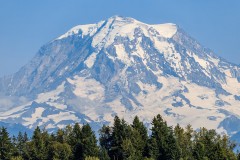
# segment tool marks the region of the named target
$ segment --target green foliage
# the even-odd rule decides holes
[[[153,158],[149,158],[145,157],[144,160],[155,160]]]
[[[147,149],[146,151],[147,147],[148,137],[147,129],[144,125],[143,122],[141,122],[137,116],[136,116],[133,121],[132,127],[133,129],[132,131],[133,133],[131,137],[134,148],[136,148],[137,151],[140,152],[139,158],[143,159],[143,157],[147,156]]]
[[[94,133],[89,125],[90,124],[87,124],[82,127],[82,134],[81,141],[83,158],[86,158],[88,156],[97,157],[99,152],[99,149],[97,145],[97,141]]]
[[[111,148],[113,139],[111,138],[113,138],[112,135],[112,131],[111,127],[103,125],[103,126],[99,131],[100,136],[99,140],[100,144],[102,147],[103,148],[109,153]]]
[[[193,144],[191,139],[192,139],[193,134],[193,130],[191,126],[189,124],[186,128],[186,130],[185,130],[177,124],[174,129],[175,139],[176,137],[177,147],[179,148],[180,152],[180,157],[185,160],[186,159],[193,159],[192,150],[193,152]]]
[[[17,156],[15,157],[11,157],[11,159],[9,160],[24,160],[21,156]]]
[[[177,147],[177,142],[174,136],[174,134],[172,128],[167,126],[167,122],[162,119],[161,115],[158,115],[153,119],[152,124],[153,126],[151,130],[152,130],[152,133],[150,142],[152,142],[152,144],[150,144],[151,149],[149,149],[153,151],[151,153],[152,155],[151,156],[156,159],[176,159],[176,160],[180,158],[180,151],[178,145]]]
[[[66,143],[55,142],[57,141],[53,142],[50,145],[49,151],[49,155],[50,159],[61,160],[69,160],[72,155],[72,153],[70,145],[69,145]]]
[[[68,125],[64,129],[60,129],[55,133],[49,134],[45,129],[41,130],[38,126],[34,131],[32,138],[29,140],[26,133],[19,132],[17,137],[14,136],[10,138],[6,128],[0,128],[0,160],[162,160],[166,159],[173,160],[239,160],[240,154],[235,154],[233,150],[236,146],[236,144],[230,141],[229,137],[225,135],[222,136],[217,134],[215,130],[209,130],[205,128],[201,128],[195,132],[189,124],[185,129],[177,125],[173,128],[167,125],[167,124],[159,114],[152,121],[151,135],[148,136],[148,131],[144,124],[140,121],[138,117],[135,117],[132,124],[127,124],[125,120],[115,116],[113,126],[102,126],[99,132],[99,141],[100,147],[98,146],[96,137],[89,124],[81,126],[77,123],[73,126]]]
[[[205,128],[200,128],[200,131],[194,133],[194,148],[193,150],[194,158],[199,159],[205,158],[212,159],[227,159],[236,160],[237,158],[233,150],[234,149],[236,145],[230,141],[228,137],[226,136],[221,136],[217,134],[215,130],[208,130]]]
[[[11,158],[11,154],[13,147],[12,143],[11,142],[11,138],[9,137],[9,133],[8,133],[6,128],[5,127],[1,127],[3,128],[0,128],[0,159],[3,160],[9,160]]]
[[[130,133],[129,126],[124,120],[120,120],[118,116],[117,115],[114,119],[114,124],[112,129],[111,140],[111,146],[109,154],[112,160],[113,159],[118,159],[120,160],[124,158],[124,154],[122,146],[124,139],[126,139],[130,137]]]
[[[136,146],[135,148],[133,143],[130,139],[126,139],[124,140],[123,141],[122,147],[123,149],[123,155],[124,159],[129,160],[141,160],[142,158],[142,154],[141,150],[138,150]]]
[[[27,142],[28,148],[27,150],[29,151],[28,156],[29,160],[30,158],[32,159],[43,160],[47,159],[48,155],[48,148],[49,138],[49,134],[45,131],[41,131],[41,130],[38,126],[34,131],[32,139],[32,141],[28,143]]]
[[[100,148],[99,156],[100,160],[110,160],[110,158],[108,154],[108,151],[104,148]]]
[[[76,123],[73,128],[72,132],[70,134],[69,140],[69,144],[72,146],[73,154],[74,159],[82,159],[83,155],[82,154],[81,136],[82,136],[80,125],[77,123]]]
[[[84,159],[85,160],[99,160],[99,158],[97,157],[91,157],[89,156]]]

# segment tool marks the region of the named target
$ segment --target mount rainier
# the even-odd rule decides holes
[[[90,123],[96,131],[103,124],[111,124],[115,115],[125,118],[129,123],[137,114],[147,125],[158,112],[165,118],[170,125],[180,124],[184,126],[190,123],[194,129],[201,127],[206,127],[210,129],[216,129],[220,133],[226,133],[231,136],[240,133],[240,67],[227,61],[216,55],[210,50],[203,47],[175,24],[163,24],[151,25],[129,18],[115,16],[95,24],[81,25],[74,27],[66,33],[46,44],[42,47],[31,61],[14,74],[0,78],[0,106],[0,122],[10,126],[19,125],[28,129],[33,129],[37,126],[45,127],[50,131],[54,131],[58,128],[63,128],[66,124],[81,123]]]

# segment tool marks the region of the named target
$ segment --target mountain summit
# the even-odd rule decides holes
[[[95,24],[81,25],[75,27],[42,47],[32,60],[15,74],[0,79],[0,90],[4,96],[15,100],[14,104],[9,105],[10,109],[0,110],[0,121],[11,124],[18,123],[30,129],[40,126],[44,126],[49,130],[54,130],[76,122],[89,123],[96,129],[103,124],[111,123],[115,115],[123,117],[129,122],[137,115],[148,124],[153,117],[159,113],[172,125],[179,123],[183,125],[192,124],[194,128],[205,127],[216,129],[221,133],[232,135],[240,131],[240,127],[236,127],[240,121],[240,111],[239,107],[240,101],[240,67],[217,56],[210,50],[203,47],[175,24],[159,24],[151,25],[129,18],[115,16]]]

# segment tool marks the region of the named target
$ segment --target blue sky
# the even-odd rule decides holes
[[[22,66],[28,62],[36,53],[41,46],[62,34],[72,27],[79,24],[94,23],[112,16],[117,15],[132,17],[146,23],[165,23],[169,22],[177,24],[193,37],[206,47],[211,48],[217,55],[221,56],[229,61],[240,64],[240,0],[149,0],[43,0],[39,1],[35,0],[2,0],[0,3],[0,76],[7,75],[16,72]]]

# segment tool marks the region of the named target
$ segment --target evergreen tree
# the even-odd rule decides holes
[[[17,156],[22,156],[23,155],[24,143],[24,138],[22,132],[19,132],[18,136],[17,137],[17,146],[16,144],[17,152],[18,152]]]
[[[190,125],[187,126],[186,131],[181,127],[177,124],[174,129],[174,134],[176,139],[177,145],[180,151],[180,157],[183,159],[193,159],[192,152],[192,133],[193,131]]]
[[[49,159],[58,160],[69,160],[72,155],[71,147],[66,143],[61,143],[54,141],[56,142],[52,142],[50,146],[49,153]]]
[[[148,153],[147,157],[149,158],[156,159],[154,160],[158,159],[159,155],[160,157],[159,149],[158,145],[157,140],[156,138],[152,136],[148,141],[147,144],[147,153]]]
[[[97,157],[93,157],[89,156],[84,159],[85,160],[99,160],[99,158]]]
[[[112,141],[110,150],[109,155],[112,158],[110,159],[114,159],[123,160],[124,159],[123,152],[122,144],[125,139],[130,138],[131,132],[129,124],[128,126],[124,119],[120,120],[118,116],[117,115],[114,119],[114,122],[112,134]]]
[[[71,135],[73,131],[73,127],[71,125],[67,125],[64,129],[64,141],[66,141],[66,143],[71,144]]]
[[[12,145],[12,155],[11,153],[12,157],[15,156],[19,156],[18,150],[17,147],[17,142],[18,144],[17,139],[13,134],[11,143]]]
[[[12,156],[10,160],[25,160],[20,156],[14,156],[13,158]]]
[[[208,130],[205,128],[200,128],[200,130],[194,134],[194,144],[195,142],[193,154],[196,159],[206,158],[211,159],[227,159],[236,160],[237,158],[233,151],[235,144],[229,141],[228,137],[226,136],[221,136],[217,134],[215,130]]]
[[[10,160],[13,146],[12,146],[11,142],[11,138],[9,137],[9,133],[8,133],[6,128],[5,127],[1,127],[3,128],[0,128],[0,160]]]
[[[99,152],[99,149],[97,145],[97,140],[94,133],[91,128],[89,124],[85,124],[87,125],[83,125],[82,130],[82,135],[81,139],[82,151],[83,156],[82,158],[84,159],[89,156],[92,157],[97,157]]]
[[[193,153],[194,159],[198,160],[202,160],[207,158],[205,154],[206,151],[205,148],[204,144],[200,142],[197,142],[193,151]]]
[[[132,140],[128,139],[124,139],[126,140],[123,140],[122,146],[123,152],[123,156],[124,160],[141,160],[143,159],[142,154],[142,152],[136,148],[133,144]]]
[[[166,159],[173,160],[234,160],[240,159],[239,154],[235,154],[234,151],[236,144],[231,141],[228,136],[217,134],[215,130],[209,130],[205,128],[201,128],[197,131],[193,131],[192,127],[188,125],[185,130],[178,125],[173,129],[167,125],[160,115],[157,115],[152,122],[152,134],[148,139],[147,130],[138,117],[135,117],[131,126],[127,124],[124,119],[120,120],[116,115],[113,127],[106,126],[104,125],[100,131],[100,137],[99,139],[101,148],[99,149],[95,135],[89,124],[83,125],[82,129],[77,122],[73,127],[68,126],[64,129],[60,129],[55,133],[49,134],[46,130],[42,130],[38,127],[34,130],[33,137],[29,140],[26,133],[23,135],[20,131],[17,137],[14,136],[10,138],[6,129],[7,128],[0,128],[0,160],[61,160],[83,160],[90,159],[111,160],[162,160]]]
[[[155,158],[159,160],[162,159],[179,159],[180,157],[180,152],[175,139],[172,128],[167,126],[167,124],[162,118],[159,114],[156,118],[155,116],[152,122],[153,127],[152,128],[152,133],[151,137],[152,141],[150,141],[155,143],[154,146],[152,153],[154,154],[153,157],[157,157]],[[156,149],[157,149],[158,149],[158,153],[156,153]],[[157,148],[155,148],[156,146],[155,146],[157,142],[157,144]],[[156,142],[154,142],[155,140]]]
[[[66,142],[64,130],[60,129],[59,129],[56,134],[56,141],[60,143],[65,143]]]
[[[100,150],[99,156],[100,160],[110,160],[110,158],[108,154],[108,151],[104,148],[101,147]]]
[[[43,133],[39,127],[38,127],[34,130],[32,140],[29,144],[28,142],[28,149],[30,152],[28,156],[30,156],[27,158],[30,158],[38,160],[43,160],[47,159],[48,155],[48,145],[46,144],[50,143],[48,141],[48,134],[45,130]]]
[[[109,153],[110,150],[112,146],[112,131],[111,127],[104,125],[103,125],[101,129],[99,131],[100,136],[99,138],[100,146],[103,148]]]
[[[82,152],[83,152],[81,141],[82,134],[81,131],[80,125],[77,123],[76,123],[73,128],[71,133],[69,135],[69,143],[72,148],[73,154],[73,158],[76,160],[80,160],[83,156]]]
[[[18,142],[17,147],[19,154],[23,159],[28,159],[26,158],[30,156],[29,155],[28,148],[27,149],[28,145],[27,144],[29,140],[28,137],[27,133],[25,132],[24,132],[23,136],[21,132],[19,132],[17,139]]]
[[[133,130],[132,141],[133,145],[137,150],[141,152],[142,156],[140,157],[144,157],[147,156],[147,144],[148,138],[147,129],[144,125],[143,122],[140,122],[139,118],[136,116],[133,121],[132,128],[133,126]]]

